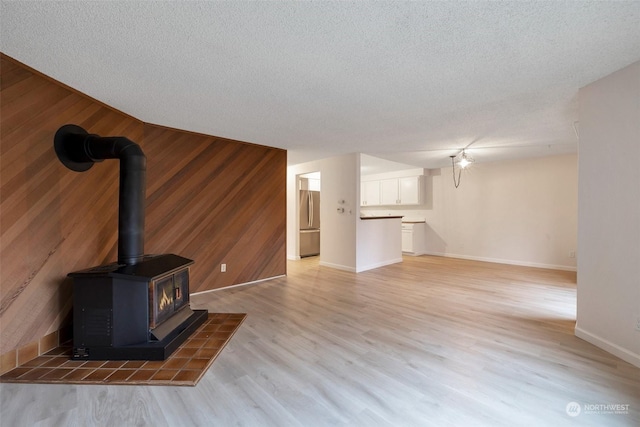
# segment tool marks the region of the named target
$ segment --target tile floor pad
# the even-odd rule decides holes
[[[23,383],[68,384],[135,385],[160,385],[195,386],[237,330],[245,318],[247,314],[231,314],[209,313],[207,319],[170,357],[163,361],[86,361],[70,360],[71,346],[61,346],[22,365],[0,376],[0,382]]]

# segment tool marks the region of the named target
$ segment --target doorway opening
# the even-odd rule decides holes
[[[298,223],[299,243],[299,254],[300,258],[320,255],[320,235],[321,231],[320,212],[321,176],[320,171],[302,174],[297,176],[298,190],[298,207],[299,219]]]

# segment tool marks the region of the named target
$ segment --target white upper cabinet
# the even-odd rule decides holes
[[[422,203],[422,189],[420,176],[416,176],[412,177],[398,178],[398,186],[399,198],[400,204],[405,205],[416,205]]]
[[[380,181],[362,181],[361,184],[361,206],[376,206],[380,205]]]
[[[381,205],[395,205],[399,203],[398,180],[399,179],[395,178],[390,179],[380,180]]]
[[[392,178],[368,181],[361,182],[361,206],[378,206],[401,205],[418,205],[422,203],[423,198],[422,193],[423,193],[422,176],[409,176],[411,177]]]

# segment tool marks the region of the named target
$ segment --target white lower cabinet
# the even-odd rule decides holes
[[[402,252],[408,255],[412,255],[414,256],[426,254],[426,244],[425,239],[426,227],[425,223],[402,223]]]
[[[413,233],[412,229],[406,229],[404,225],[403,224],[402,231],[402,252],[412,252],[413,250]]]

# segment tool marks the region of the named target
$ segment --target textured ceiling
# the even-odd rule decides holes
[[[361,152],[420,167],[443,167],[450,163],[449,155],[464,147],[479,161],[576,152],[577,141],[573,125],[577,119],[577,89],[640,59],[640,2],[262,2],[167,2],[151,1],[97,2],[1,1],[1,50],[6,54],[66,84],[146,122],[288,149],[291,164],[351,152]]]

